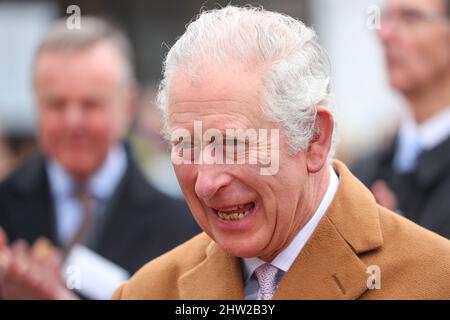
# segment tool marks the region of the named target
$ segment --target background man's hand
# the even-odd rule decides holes
[[[2,298],[4,275],[6,271],[9,267],[10,261],[10,251],[8,247],[7,246],[7,239],[6,234],[0,226],[0,299]]]
[[[381,180],[376,180],[372,186],[371,190],[378,204],[393,211],[396,211],[398,207],[398,203],[396,195],[394,193],[389,187],[385,181]]]
[[[67,289],[61,276],[62,256],[60,252],[52,246],[44,250],[41,246],[35,246],[31,249],[24,240],[17,240],[8,248],[6,234],[0,228],[0,285],[1,295],[3,299],[11,299],[15,300],[30,299],[36,300],[47,299],[60,299],[64,300],[71,299],[77,299],[77,296]]]

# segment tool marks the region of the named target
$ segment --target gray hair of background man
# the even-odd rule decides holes
[[[36,60],[41,52],[48,50],[53,50],[74,51],[83,49],[105,41],[111,43],[116,49],[123,61],[123,73],[125,84],[133,84],[135,80],[134,71],[134,55],[132,47],[129,41],[123,32],[102,18],[96,17],[82,17],[81,18],[81,27],[78,29],[69,29],[66,25],[66,19],[61,19],[55,22],[44,37],[41,42],[37,52]]]
[[[170,82],[174,73],[180,71],[189,76],[195,82],[196,70],[200,71],[202,63],[209,62],[225,67],[231,62],[259,66],[264,70],[261,91],[261,110],[285,131],[292,154],[306,149],[313,136],[315,128],[316,108],[318,104],[326,106],[334,113],[330,88],[330,67],[328,57],[318,42],[315,32],[300,21],[282,14],[268,11],[261,8],[228,6],[223,8],[203,12],[192,22],[188,25],[186,30],[169,51],[164,62],[163,76],[158,95],[158,105],[162,109],[167,130],[168,123],[167,114]],[[333,157],[336,141],[336,130],[334,130],[332,147],[329,153],[329,159]]]

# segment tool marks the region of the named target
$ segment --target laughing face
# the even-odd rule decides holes
[[[196,220],[205,232],[221,246],[229,254],[240,257],[260,257],[268,262],[290,243],[293,237],[311,216],[317,203],[313,190],[312,173],[307,167],[307,152],[298,152],[295,156],[288,155],[288,147],[284,133],[280,130],[279,159],[279,171],[273,175],[261,175],[259,164],[228,164],[208,163],[174,164],[176,174],[185,197]],[[175,74],[170,85],[168,114],[170,130],[184,129],[194,134],[194,121],[201,121],[204,131],[213,128],[223,132],[227,129],[271,129],[277,127],[261,111],[259,93],[261,76],[259,72],[241,67],[228,67],[225,71],[209,67],[194,83],[179,72]],[[204,158],[209,156],[204,146],[201,151]],[[229,141],[222,141],[225,146],[229,145]],[[206,145],[212,141],[203,141]]]

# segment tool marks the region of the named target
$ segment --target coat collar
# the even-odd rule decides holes
[[[338,161],[334,161],[333,166],[340,179],[338,189],[330,206],[311,237],[290,269],[286,274],[274,296],[274,299],[355,299],[362,295],[367,289],[367,280],[370,275],[366,272],[367,267],[357,255],[381,247],[383,242],[379,221],[378,210],[375,200],[371,194],[350,172],[345,165]],[[224,252],[215,242],[211,241],[206,251],[206,258],[199,264],[179,278],[180,299],[243,299],[243,281],[239,258],[233,257]]]
[[[180,277],[179,281],[180,299],[222,299],[226,300],[231,299],[235,300],[244,298],[243,281],[239,258],[233,257],[226,253],[212,240],[206,250],[206,259],[198,265]]]

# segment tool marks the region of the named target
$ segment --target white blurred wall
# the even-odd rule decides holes
[[[395,128],[402,103],[401,99],[389,89],[386,75],[382,50],[376,35],[376,30],[370,30],[367,26],[367,21],[373,21],[367,10],[370,6],[383,4],[381,0],[310,0],[311,23],[318,34],[331,59],[332,68],[333,90],[336,98],[341,147],[352,157],[356,157],[366,154],[380,145],[387,143],[386,136],[390,135]]]
[[[56,8],[53,2],[47,1],[21,2],[0,2],[0,127],[9,132],[29,132],[34,129],[35,117],[32,89],[31,74],[33,58],[36,48],[41,37],[46,30],[50,21],[56,16]]]

